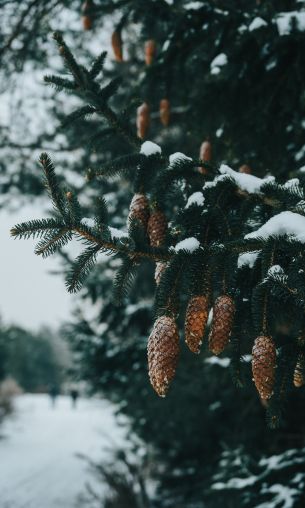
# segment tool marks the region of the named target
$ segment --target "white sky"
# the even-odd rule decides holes
[[[68,293],[65,287],[63,274],[53,275],[49,272],[60,268],[60,263],[55,256],[45,259],[34,254],[35,241],[31,240],[18,240],[10,237],[10,228],[19,222],[43,216],[40,199],[36,205],[26,205],[18,212],[0,211],[0,243],[1,249],[0,278],[0,315],[5,323],[16,323],[32,329],[47,324],[55,328],[62,322],[70,318],[74,297]]]

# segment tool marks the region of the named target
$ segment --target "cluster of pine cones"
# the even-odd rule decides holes
[[[175,375],[179,357],[180,345],[178,328],[174,315],[169,313],[158,318],[148,340],[148,359],[149,375],[152,386],[159,396],[164,397]],[[265,336],[259,336],[255,341],[252,353],[253,357],[252,364],[253,377],[257,389],[262,400],[267,400],[272,396],[275,377],[276,355],[275,345],[271,337]],[[145,194],[137,193],[133,196],[130,206],[128,222],[137,221],[147,233],[152,247],[160,247],[164,244],[167,232],[167,220],[164,212],[155,207],[151,212],[149,202]],[[223,352],[229,341],[233,326],[235,311],[235,305],[232,297],[226,293],[216,299],[213,308],[213,316],[208,340],[209,350],[217,356]],[[206,330],[210,308],[210,301],[207,295],[193,295],[188,302],[185,318],[185,342],[192,353],[199,354],[202,342]],[[295,369],[294,384],[300,386],[304,385],[302,363],[304,359],[300,358]],[[158,286],[166,267],[166,262],[157,262],[155,272],[155,279]]]

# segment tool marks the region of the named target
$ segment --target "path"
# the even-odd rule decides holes
[[[100,459],[106,452],[102,450],[123,442],[123,430],[117,426],[111,406],[107,402],[94,399],[81,399],[77,408],[73,410],[68,397],[59,396],[55,409],[51,408],[47,395],[22,395],[15,400],[16,412],[14,417],[7,419],[0,431],[4,438],[0,440],[0,508],[74,508],[78,494],[84,491],[85,483],[92,480],[86,463],[75,455],[80,452],[94,459]]]

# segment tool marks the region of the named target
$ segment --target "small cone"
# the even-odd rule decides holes
[[[146,135],[150,125],[150,109],[148,104],[147,103],[143,103],[142,105],[138,107],[137,112],[137,135],[142,139],[144,139]]]
[[[115,59],[118,62],[123,62],[123,46],[122,42],[121,33],[120,31],[114,31],[111,38],[111,42]]]
[[[251,174],[252,172],[251,167],[246,164],[242,165],[239,169],[239,172],[242,173],[247,174]]]
[[[167,231],[167,220],[165,214],[159,210],[155,210],[150,216],[148,222],[148,234],[150,241],[150,245],[153,247],[158,247],[162,246],[165,240]]]
[[[209,338],[209,349],[213,354],[218,355],[224,350],[229,341],[232,329],[235,311],[235,305],[233,300],[230,296],[226,295],[222,295],[216,299],[213,309],[213,319],[210,333]]]
[[[212,147],[211,143],[207,140],[201,144],[200,149],[199,156],[200,160],[202,160],[206,162],[210,162],[212,158]],[[206,168],[202,167],[200,167],[199,170],[200,173],[205,175],[207,172]]]
[[[152,64],[156,54],[156,43],[153,39],[149,39],[151,40],[146,41],[145,46],[145,61],[146,65],[150,65]]]
[[[162,261],[160,261],[156,263],[155,272],[154,278],[157,286],[159,285],[162,275],[164,272],[167,266],[167,263]]]
[[[295,367],[293,379],[294,386],[298,388],[304,386],[305,382],[304,373],[305,360],[303,352],[302,354],[301,352],[298,356],[297,362]]]
[[[154,389],[160,397],[165,397],[168,390],[169,386],[175,375],[180,350],[178,329],[175,321],[173,318],[166,316],[161,316],[155,323],[152,331],[148,340],[148,361],[150,381]]]
[[[130,205],[128,219],[128,223],[132,220],[136,220],[140,222],[145,230],[147,229],[148,220],[149,216],[149,205],[147,197],[143,194],[137,192],[133,197]]]
[[[185,322],[185,340],[190,350],[194,353],[199,354],[202,341],[204,335],[209,313],[208,298],[204,295],[192,297],[189,302],[187,308]]]
[[[276,356],[276,349],[272,338],[267,336],[259,336],[255,341],[252,351],[252,370],[254,382],[257,389],[262,400],[268,400],[272,396],[275,376]]]
[[[169,125],[170,121],[170,101],[167,99],[162,99],[160,102],[160,119],[163,126],[166,127]]]
[[[82,18],[82,22],[84,30],[91,30],[93,25],[93,21],[92,16],[88,14],[89,8],[90,10],[93,6],[93,2],[88,0],[86,1],[85,1],[82,7],[82,11],[83,13]]]

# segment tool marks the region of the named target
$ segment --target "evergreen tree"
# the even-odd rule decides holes
[[[262,409],[258,402],[251,411],[246,402],[254,387],[247,388],[237,396],[225,373],[223,381],[204,360],[204,355],[193,357],[181,343],[182,352],[175,382],[164,404],[149,392],[144,359],[152,312],[153,271],[157,262],[155,312],[158,321],[149,340],[150,379],[157,393],[164,395],[176,368],[178,347],[176,320],[180,331],[185,326],[186,346],[195,352],[209,344],[210,351],[218,355],[227,346],[234,383],[251,385],[250,363],[242,363],[242,357],[253,349],[253,376],[261,398],[268,407],[270,425],[278,426],[284,404],[289,404],[284,419],[287,433],[303,426],[295,417],[303,396],[293,387],[303,384],[303,309],[304,289],[303,272],[304,190],[302,138],[303,102],[303,6],[298,2],[254,3],[231,1],[206,2],[168,1],[142,2],[96,2],[86,5],[85,24],[97,31],[109,12],[117,22],[112,39],[117,65],[99,78],[104,56],[98,57],[89,69],[79,64],[59,33],[54,35],[69,75],[48,76],[45,81],[81,100],[80,107],[67,118],[74,123],[64,132],[73,139],[80,133],[80,147],[95,129],[98,134],[101,118],[109,135],[97,149],[97,162],[90,158],[89,184],[81,193],[86,205],[79,206],[74,189],[58,180],[50,158],[43,153],[40,160],[56,212],[51,218],[15,226],[14,236],[40,236],[37,254],[50,255],[75,236],[85,243],[85,249],[75,262],[66,282],[70,291],[78,290],[85,281],[89,300],[103,304],[95,323],[80,318],[70,332],[82,360],[82,374],[112,399],[123,402],[121,410],[132,416],[135,430],[148,442],[152,442],[159,458],[173,474],[163,475],[163,487],[169,490],[169,506],[183,506],[190,497],[201,507],[204,485],[215,473],[220,447],[211,448],[202,436],[211,436],[211,440],[228,442],[233,450],[239,440],[251,449],[251,440],[259,436],[258,451],[281,453],[289,443],[277,444],[263,428]],[[92,271],[98,253],[113,254],[106,268],[111,280],[116,270],[116,299],[125,305],[115,310],[101,264]],[[235,441],[228,436],[242,406],[248,415]],[[219,396],[226,407],[218,420],[231,424],[214,426]],[[134,98],[141,97],[136,132]],[[88,195],[103,195],[94,209]],[[225,160],[236,168],[245,163],[240,173],[218,162]],[[121,75],[126,85],[117,91],[118,82],[114,75]],[[208,311],[214,306],[212,325],[206,323]],[[135,45],[133,31],[135,21],[140,28]],[[126,200],[132,202],[126,228]],[[211,457],[211,465],[201,459],[200,453]],[[184,482],[175,474],[178,464]],[[165,451],[172,442],[173,456]],[[158,120],[160,102],[162,125]],[[295,447],[303,442],[299,436]],[[147,142],[148,137],[160,144]],[[130,297],[124,291],[131,287]]]

